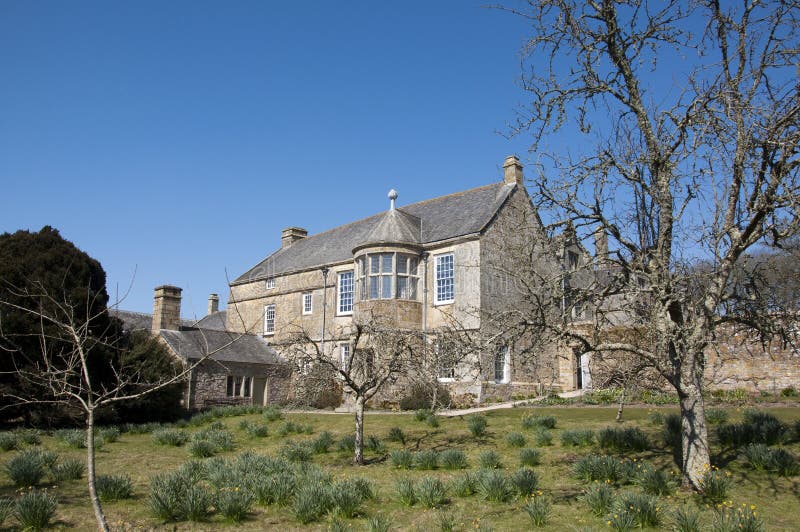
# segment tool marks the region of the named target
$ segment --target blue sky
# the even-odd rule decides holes
[[[39,2],[5,0],[0,3],[0,180],[1,186],[0,233],[51,225],[105,266],[111,297],[133,285],[122,308],[150,312],[154,286],[167,283],[184,288],[184,317],[204,315],[208,293],[226,294],[226,275],[233,279],[278,247],[282,227],[303,226],[312,234],[387,209],[387,190],[397,188],[400,205],[500,180],[503,157],[514,152],[526,159],[527,137],[508,140],[499,134],[526,98],[515,82],[520,73],[518,51],[527,29],[523,20],[503,12],[481,8],[485,1],[327,2]]]

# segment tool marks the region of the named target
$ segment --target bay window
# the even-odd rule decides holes
[[[417,300],[418,270],[418,260],[416,256],[391,252],[389,253],[370,253],[358,258],[358,276],[359,296],[361,300],[374,299],[396,299]]]

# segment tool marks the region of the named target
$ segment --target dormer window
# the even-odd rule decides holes
[[[359,292],[360,300],[394,299],[417,300],[418,270],[418,260],[416,256],[399,253],[370,253],[358,258]]]

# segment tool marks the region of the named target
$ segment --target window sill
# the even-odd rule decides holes
[[[448,300],[446,301],[435,301],[434,303],[434,307],[449,305],[453,304],[455,300]]]
[[[447,383],[451,382],[455,382],[457,380],[453,377],[437,377],[437,381],[440,382]]]
[[[353,315],[353,311],[350,311],[346,312],[337,312],[336,317],[352,316]]]
[[[302,312],[303,317],[304,316],[308,316],[313,315],[313,312]]]
[[[274,336],[274,331],[272,332],[267,332],[263,333],[262,337],[263,336]]]

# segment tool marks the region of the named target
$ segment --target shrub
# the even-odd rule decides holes
[[[643,493],[625,492],[618,497],[612,508],[612,512],[617,515],[627,514],[631,516],[633,521],[634,525],[640,528],[657,527],[661,522],[661,515],[657,497]],[[622,519],[623,522],[627,522],[627,519]]]
[[[474,415],[467,418],[467,423],[470,433],[475,437],[481,437],[485,435],[488,423],[486,417],[481,415]]]
[[[414,489],[414,493],[417,500],[421,504],[427,508],[433,508],[441,506],[447,502],[446,493],[446,489],[441,480],[435,477],[426,476],[417,482]]]
[[[428,417],[432,415],[431,409],[426,408],[422,408],[415,411],[413,416],[414,420],[421,422],[426,421]]]
[[[548,446],[552,445],[552,433],[546,428],[541,427],[535,430],[534,436],[537,446]]]
[[[187,448],[190,455],[197,458],[207,458],[215,455],[216,451],[216,446],[212,443],[206,440],[195,440],[190,442]]]
[[[428,425],[433,428],[438,428],[440,425],[439,417],[434,414],[430,414],[425,420]]]
[[[267,425],[260,423],[251,423],[243,430],[250,436],[256,438],[262,438],[268,436],[269,432]]]
[[[664,417],[664,428],[662,434],[662,438],[666,446],[676,450],[681,449],[682,427],[682,423],[680,415],[676,414],[670,414]]]
[[[400,443],[404,445],[406,441],[406,436],[402,429],[398,427],[392,427],[389,431],[387,438],[389,441],[396,442]]]
[[[362,505],[365,498],[362,490],[356,481],[349,479],[336,482],[330,488],[331,505],[338,515],[348,518],[352,518],[360,514],[362,510]]]
[[[454,449],[448,449],[439,453],[439,460],[443,468],[447,470],[451,470],[464,469],[468,467],[467,459],[465,455],[462,451]]]
[[[9,432],[0,432],[0,450],[5,451],[15,450],[18,446],[18,440],[17,436],[13,433]]]
[[[783,397],[797,397],[800,393],[793,387],[785,387],[787,388],[783,388],[780,392],[780,396]]]
[[[257,480],[250,485],[257,499],[260,504],[275,504],[281,506],[285,506],[289,504],[294,493],[296,485],[296,477],[290,472],[285,470],[276,472],[270,475],[257,477]]]
[[[459,497],[466,497],[472,495],[476,492],[476,478],[474,474],[466,472],[453,478],[450,483],[450,491],[455,495]]]
[[[16,502],[15,509],[15,514],[17,519],[24,530],[40,530],[47,527],[55,512],[57,506],[57,502],[56,498],[45,491],[33,490],[29,490],[19,497]]]
[[[333,445],[334,441],[333,437],[330,432],[326,431],[322,431],[311,443],[311,447],[312,451],[316,454],[323,454],[328,452],[330,447]]]
[[[268,422],[276,421],[282,419],[283,419],[283,414],[279,407],[272,405],[265,408],[262,413],[262,417]]]
[[[424,470],[433,470],[438,468],[439,453],[434,450],[423,450],[414,454],[414,462],[417,469]]]
[[[620,452],[631,451],[640,452],[649,448],[649,441],[645,433],[637,427],[628,427],[624,428],[614,427],[606,427],[600,431],[598,438],[598,442],[601,448]]]
[[[522,418],[522,426],[527,429],[535,429],[540,427],[548,429],[553,429],[556,425],[556,419],[554,416],[546,415],[530,415]]]
[[[514,447],[524,447],[526,443],[526,439],[521,433],[517,432],[511,432],[506,435],[506,442],[509,446]]]
[[[724,508],[720,511],[716,513],[711,529],[714,532],[761,532],[765,530],[764,523],[754,510],[742,503],[742,506],[737,508]]]
[[[753,443],[762,443],[768,445],[773,445],[782,441],[789,429],[772,415],[768,413],[750,410],[745,413],[743,422],[736,424],[724,424],[718,427],[717,432],[721,445],[737,448]]]
[[[540,495],[529,498],[523,506],[523,510],[527,513],[530,518],[533,525],[540,528],[546,526],[549,519],[552,508],[552,505],[549,499]]]
[[[365,441],[365,447],[369,450],[377,454],[383,454],[386,452],[386,448],[379,438],[373,435],[368,435]]]
[[[19,441],[27,445],[41,445],[41,431],[37,429],[17,429],[15,433]]]
[[[662,470],[658,470],[646,464],[639,472],[636,482],[641,488],[643,492],[652,495],[664,495],[670,492],[672,488],[669,476]]]
[[[586,481],[602,481],[617,482],[623,479],[625,476],[622,469],[622,464],[616,459],[610,456],[586,455],[577,461],[573,467],[573,471],[577,477]]]
[[[700,481],[701,494],[703,499],[709,503],[714,504],[720,503],[726,499],[731,483],[729,475],[715,469],[711,469],[704,474]]]
[[[213,501],[211,495],[203,488],[197,485],[187,486],[183,494],[183,499],[181,502],[181,514],[191,521],[197,522],[205,520],[209,516],[211,512],[210,508]]]
[[[791,453],[782,448],[773,449],[763,444],[751,444],[744,448],[743,452],[752,467],[757,470],[761,470],[776,473],[780,476],[792,476],[800,473],[800,465]]]
[[[223,452],[232,450],[234,447],[234,440],[233,435],[230,431],[218,428],[213,425],[210,428],[199,431],[192,436],[192,441],[207,441],[213,446],[215,452]]]
[[[701,530],[700,523],[700,517],[697,510],[684,505],[675,510],[672,515],[672,529],[676,532],[698,532]]]
[[[175,472],[157,475],[151,479],[148,501],[148,506],[152,514],[159,519],[166,521],[176,521],[182,519],[185,511],[184,506],[184,497],[189,481],[184,475]]]
[[[41,452],[37,450],[25,450],[14,455],[4,466],[9,477],[16,487],[26,487],[38,485],[45,474],[45,464]]]
[[[354,452],[355,446],[355,439],[354,435],[344,435],[337,443],[337,450],[341,452]]]
[[[95,482],[96,488],[99,498],[104,501],[113,501],[131,498],[133,490],[131,479],[128,475],[97,475]]]
[[[0,497],[0,526],[13,514],[15,506],[15,501],[9,497]]]
[[[530,496],[536,490],[539,481],[538,476],[532,469],[523,467],[514,472],[510,477],[510,481],[519,496],[524,497]]]
[[[648,413],[648,421],[651,425],[658,426],[664,424],[664,415],[659,411],[652,411]]]
[[[279,454],[285,459],[291,462],[307,462],[311,460],[313,452],[311,446],[305,442],[292,442],[288,442],[280,449]]]
[[[367,522],[367,527],[370,532],[389,532],[392,522],[390,518],[384,515],[380,514],[375,516],[370,517]]]
[[[410,451],[404,449],[391,451],[389,456],[391,464],[396,468],[401,469],[412,469],[414,462],[414,455]]]
[[[502,472],[494,470],[487,470],[480,473],[477,480],[477,490],[481,497],[489,501],[496,502],[506,502],[511,499],[513,492],[513,486]]]
[[[55,433],[55,437],[70,447],[79,449],[83,449],[87,447],[86,438],[86,434],[84,431],[76,429],[63,429],[65,430],[60,430]],[[100,439],[97,437],[96,441]]]
[[[610,510],[614,500],[614,492],[611,486],[607,483],[599,483],[595,482],[586,489],[584,494],[581,498],[595,516],[600,517],[608,513]]]
[[[83,475],[85,470],[85,465],[81,460],[69,458],[51,468],[51,476],[55,482],[61,482],[80,479]]]
[[[447,512],[441,511],[436,513],[436,520],[438,525],[438,529],[442,532],[452,532],[457,530],[458,518],[454,514]]]
[[[708,408],[705,413],[706,421],[710,424],[715,425],[719,425],[727,422],[729,417],[727,411],[723,409],[719,408]]]
[[[407,395],[401,398],[399,402],[400,409],[406,411],[411,410],[426,409],[432,406],[433,396],[433,390],[431,386],[427,386],[417,384],[412,386]],[[444,386],[437,386],[436,393],[436,403],[435,407],[445,407],[451,403],[450,393]]]
[[[331,507],[331,503],[329,490],[322,484],[308,483],[299,486],[295,493],[291,510],[297,520],[304,525],[319,520]]]
[[[561,435],[561,439],[562,445],[567,446],[583,447],[591,445],[594,441],[594,432],[589,429],[574,429],[572,430],[565,430]]]
[[[220,513],[228,520],[234,523],[238,523],[245,519],[252,506],[253,496],[248,490],[241,489],[237,486],[232,488],[226,487],[219,490],[216,495],[215,506]]]
[[[416,502],[416,498],[413,481],[407,478],[400,478],[395,483],[395,493],[396,491],[400,503],[406,506],[413,506]]]
[[[526,466],[534,466],[540,464],[540,451],[535,449],[527,448],[521,450],[519,455],[521,465]]]
[[[175,446],[181,446],[189,441],[189,436],[185,431],[181,430],[164,428],[153,432],[151,437],[156,444]]]
[[[501,468],[501,460],[499,454],[492,450],[482,452],[479,456],[479,467],[486,469],[497,469]]]
[[[106,443],[114,443],[120,438],[121,432],[119,428],[114,426],[104,427],[98,430],[97,435]]]

